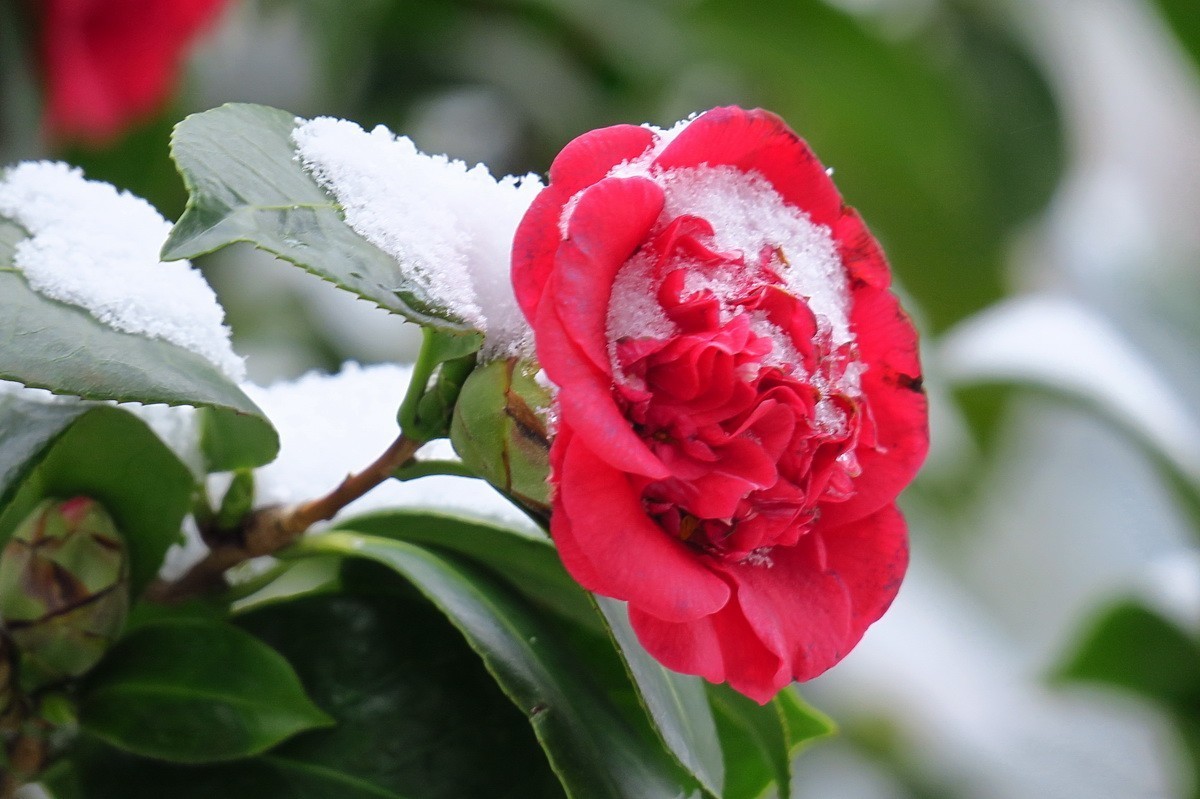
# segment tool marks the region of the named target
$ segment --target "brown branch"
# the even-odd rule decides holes
[[[259,509],[248,515],[238,529],[215,537],[206,556],[175,582],[156,581],[147,589],[146,597],[152,601],[167,604],[174,604],[203,595],[226,585],[224,575],[228,569],[253,558],[274,553],[294,542],[315,523],[333,518],[340,510],[389,478],[396,469],[410,460],[424,442],[409,440],[402,433],[379,458],[360,472],[348,476],[328,495],[306,502],[289,506],[270,506]]]

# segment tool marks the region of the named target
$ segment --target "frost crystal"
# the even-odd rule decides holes
[[[411,368],[387,364],[364,367],[349,362],[338,375],[307,374],[297,380],[263,388],[251,385],[244,386],[247,393],[264,411],[278,429],[282,446],[277,460],[256,471],[256,497],[258,504],[295,503],[322,496],[334,488],[343,478],[373,462],[399,434],[395,413],[411,378]],[[482,481],[458,477],[438,476],[403,483],[391,479],[349,505],[341,514],[349,515],[396,507],[435,509],[499,521],[525,529],[532,528],[528,518]],[[419,453],[420,457],[454,458],[447,442],[432,442]]]
[[[203,277],[185,261],[162,263],[158,255],[171,226],[148,202],[104,183],[85,180],[80,170],[58,162],[27,162],[10,169],[0,180],[0,214],[17,222],[31,235],[17,244],[13,264],[22,271],[32,288],[50,298],[81,307],[103,323],[117,330],[170,342],[206,358],[232,379],[241,380],[245,364],[232,350],[221,307]]]
[[[532,351],[530,331],[517,306],[510,279],[511,249],[516,226],[543,185],[536,176],[493,178],[482,164],[469,169],[463,162],[421,153],[407,137],[397,137],[381,125],[368,134],[352,122],[320,117],[299,125],[293,134],[301,162],[342,205],[347,223],[359,234],[396,259],[403,269],[449,310],[486,334],[484,356],[496,357]]]

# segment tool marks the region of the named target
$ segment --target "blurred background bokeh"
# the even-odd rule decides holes
[[[1200,400],[1200,89],[1200,2],[1184,0],[230,0],[193,49],[172,102],[115,138],[85,143],[42,136],[36,46],[16,23],[29,5],[1,0],[0,19],[0,164],[31,157],[59,157],[150,200],[168,217],[177,218],[187,197],[167,155],[169,128],[185,114],[230,101],[259,101],[306,116],[333,115],[407,134],[424,150],[488,164],[494,174],[544,172],[561,145],[588,129],[621,122],[669,123],[721,103],[771,108],[808,139],[885,247],[923,338],[934,447],[926,469],[904,501],[911,525],[914,566],[893,608],[846,661],[803,691],[839,721],[843,734],[804,753],[797,796],[807,799],[994,799],[1200,797]],[[248,248],[233,248],[201,263],[222,299],[253,380],[265,382],[343,363],[401,360],[413,355],[415,328]]]

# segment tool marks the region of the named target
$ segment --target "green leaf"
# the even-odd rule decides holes
[[[53,443],[16,490],[0,517],[0,546],[6,541],[14,529],[40,501],[49,497],[65,499],[81,494],[98,500],[112,516],[128,547],[132,595],[136,597],[144,585],[156,575],[166,551],[177,539],[182,521],[189,509],[195,481],[190,471],[141,421],[124,410],[108,407],[93,407],[77,418]]]
[[[26,400],[14,393],[0,393],[0,507],[2,507],[9,490],[19,482],[38,455],[67,427],[77,418],[89,409],[87,405],[76,403],[52,404]]]
[[[366,558],[386,565],[411,582],[440,608],[479,654],[509,698],[526,713],[556,772],[573,799],[628,797],[640,799],[699,795],[698,788],[687,787],[687,778],[657,742],[627,720],[604,692],[588,677],[588,667],[576,660],[572,649],[513,592],[476,567],[459,562],[454,558],[398,541],[340,531],[304,539],[296,548],[300,553],[336,554]]]
[[[722,778],[722,759],[713,720],[700,678],[672,673],[653,660],[636,641],[623,608],[612,600],[593,598],[568,575],[549,540],[485,523],[442,514],[413,511],[390,511],[349,519],[338,526],[362,534],[407,541],[458,553],[485,567],[540,606],[579,627],[607,638],[610,625],[624,664],[618,664],[614,681],[622,690],[635,692],[671,753],[712,792],[719,795]],[[597,615],[597,601],[607,624]]]
[[[1177,37],[1180,43],[1191,56],[1196,66],[1200,69],[1200,17],[1196,3],[1192,0],[1156,0],[1155,5]]]
[[[762,706],[724,685],[710,685],[706,687],[716,715],[722,750],[725,755],[729,780],[722,799],[757,799],[767,794],[774,785],[780,798],[791,796],[792,765],[800,751],[811,742],[834,732],[833,723],[824,715],[807,705],[793,688],[785,689],[766,705]]]
[[[1194,708],[1200,700],[1200,642],[1173,622],[1133,600],[1125,600],[1100,613],[1057,675],[1061,679],[1103,683],[1125,689],[1165,704],[1169,707]]]
[[[714,711],[722,749],[727,766],[728,779],[722,799],[758,799],[766,794],[772,785],[778,786],[778,796],[790,797],[790,775],[789,748],[782,720],[773,705],[762,706],[724,685],[708,685],[708,692]]]
[[[236,759],[260,753],[299,732],[333,723],[306,695],[298,677],[283,657],[253,636],[228,624],[189,619],[143,625],[119,643],[83,683],[79,708],[81,728],[112,745],[129,752],[179,763],[199,763]]]
[[[838,729],[833,720],[804,701],[794,686],[779,693],[772,702],[783,721],[788,743],[789,754],[792,759],[815,740],[835,734]]]
[[[713,794],[722,796],[726,773],[725,763],[711,707],[705,692],[705,683],[701,678],[677,673],[666,669],[650,656],[638,641],[630,624],[625,603],[598,596],[594,599],[606,620],[618,649],[626,663],[640,696],[668,748],[693,775]]]
[[[279,449],[278,435],[273,426],[264,422],[266,417],[228,413],[212,408],[201,408],[200,444],[207,470],[211,472],[236,471],[261,466],[275,459]]]
[[[75,746],[70,755],[83,790],[78,799],[207,799],[217,796],[233,799],[400,799],[562,799],[562,791],[522,714],[507,700],[462,638],[440,612],[391,572],[374,564],[356,560],[352,583],[372,582],[371,590],[359,595],[308,597],[255,610],[240,617],[238,624],[267,643],[291,662],[311,697],[337,720],[337,726],[304,732],[257,758],[220,765],[176,766],[124,755],[94,741]]]
[[[298,163],[291,135],[299,120],[285,111],[257,105],[231,104],[186,118],[177,126],[172,139],[172,154],[190,194],[186,210],[174,228],[164,248],[164,259],[194,258],[237,242],[248,242],[384,308],[423,325],[461,332],[470,328],[432,298],[421,284],[406,276],[398,262],[353,231],[344,220],[339,206]]]
[[[441,512],[397,509],[350,518],[339,522],[337,527],[366,535],[405,541],[452,552],[465,556],[502,578],[540,607],[574,624],[604,635],[604,625],[598,616],[589,595],[564,569],[556,551],[548,538],[524,533],[494,524]]]
[[[234,434],[245,436],[248,443],[239,445],[255,466],[271,461],[278,452],[278,437],[260,409],[239,388],[204,357],[165,341],[126,333],[107,327],[81,308],[53,300],[34,291],[19,271],[4,267],[12,262],[0,243],[0,378],[89,400],[194,406],[208,409],[214,417],[225,419],[224,426]],[[6,239],[5,227],[0,223],[0,241]]]
[[[1129,436],[1150,458],[1195,521],[1200,525],[1200,419],[1189,396],[1177,389],[1158,364],[1105,317],[1077,301],[1034,296],[1003,302],[960,323],[942,338],[934,355],[944,381],[958,388],[975,385],[1012,385],[1040,391],[1082,407]]]
[[[70,767],[58,766],[43,782],[55,799],[162,799],[165,795],[177,799],[330,799],[406,799],[400,795],[346,776],[334,770],[294,761],[283,761],[270,757],[200,768],[189,768],[136,758],[86,741],[76,747]]]

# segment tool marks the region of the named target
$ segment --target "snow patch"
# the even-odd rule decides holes
[[[494,179],[483,164],[468,168],[463,162],[420,152],[409,138],[395,135],[381,125],[368,133],[352,122],[330,118],[319,118],[299,124],[293,135],[300,162],[342,206],[346,221],[356,232],[388,254],[439,303],[486,335],[485,358],[532,353],[531,332],[517,306],[510,279],[511,251],[516,227],[543,184],[535,175]]]
[[[780,275],[793,295],[804,298],[815,315],[829,324],[834,345],[842,345],[854,340],[849,325],[849,290],[845,271],[829,228],[812,222],[805,212],[786,203],[772,185],[759,174],[743,172],[731,166],[668,170],[657,177],[665,192],[664,219],[670,220],[683,215],[693,215],[707,220],[713,227],[715,248],[725,252],[740,252],[747,262],[754,262],[764,250],[778,252],[783,263]],[[738,280],[729,281],[730,291],[739,291]]]
[[[256,471],[256,505],[297,503],[323,496],[338,485],[342,479],[372,463],[399,434],[395,413],[411,380],[411,367],[385,364],[364,367],[348,362],[337,375],[310,373],[294,381],[280,383],[266,388],[250,385],[242,387],[274,423],[282,441],[278,459]],[[405,482],[390,479],[344,509],[339,518],[390,508],[420,508],[440,510],[493,521],[527,530],[536,529],[527,517],[482,480],[435,475]],[[422,448],[418,457],[445,459],[456,457],[448,441],[435,441]]]
[[[172,226],[147,202],[105,183],[85,180],[81,170],[56,162],[27,162],[10,169],[0,180],[0,213],[21,225],[30,235],[15,246],[14,266],[23,272],[31,287],[45,296],[83,308],[102,323],[123,332],[164,340],[203,356],[232,380],[242,380],[245,364],[232,350],[223,312],[212,291],[199,272],[186,261],[160,262],[159,252]]]

